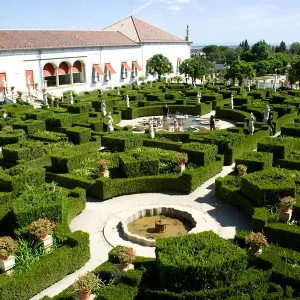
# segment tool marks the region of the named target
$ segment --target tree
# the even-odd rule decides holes
[[[225,79],[232,79],[233,81],[238,80],[240,85],[242,84],[244,78],[253,79],[255,76],[255,71],[253,68],[251,63],[246,62],[242,60],[237,60],[233,62],[230,67],[227,71],[225,75]]]
[[[218,46],[216,45],[210,45],[205,47],[201,50],[206,54],[207,59],[212,60],[210,61],[220,60],[220,50]]]
[[[271,52],[270,46],[264,41],[259,41],[253,45],[251,49],[251,53],[253,57],[253,60],[256,61],[265,60],[270,56]]]
[[[167,57],[166,57],[161,54],[156,54],[150,58],[147,64],[147,72],[153,75],[157,74],[158,75],[158,79],[160,80],[162,75],[167,74],[169,74],[173,72],[173,68],[172,64]]]
[[[295,42],[291,44],[289,49],[290,53],[298,55],[300,55],[300,44],[299,42]]]
[[[241,42],[239,46],[243,49],[244,53],[245,52],[250,50],[250,47],[248,43],[247,38],[246,40]]]
[[[288,71],[288,79],[293,85],[296,81],[300,81],[300,60],[297,61],[292,63],[291,66]]]
[[[203,78],[202,77],[208,73],[209,69],[211,69],[213,66],[211,62],[207,61],[207,59],[200,57],[196,57],[188,59],[187,59],[180,65],[179,70],[180,74],[185,74],[186,79],[187,78],[191,76],[193,84],[197,79]]]

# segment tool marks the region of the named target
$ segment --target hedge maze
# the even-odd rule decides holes
[[[29,105],[12,104],[3,106],[9,117],[0,119],[0,144],[2,148],[0,176],[0,236],[10,236],[26,245],[32,243],[28,234],[28,227],[33,221],[46,216],[57,224],[54,230],[55,246],[49,253],[44,253],[18,267],[19,259],[12,274],[0,274],[0,299],[28,299],[83,266],[90,258],[88,234],[80,231],[70,232],[69,222],[85,208],[87,194],[102,202],[121,195],[138,193],[172,191],[189,194],[205,181],[219,173],[224,165],[243,164],[248,167],[246,176],[240,178],[235,171],[223,178],[217,178],[215,184],[216,196],[236,207],[252,219],[253,232],[264,232],[270,245],[256,260],[248,260],[245,249],[245,231],[237,233],[234,245],[211,232],[175,238],[157,240],[156,259],[137,257],[134,262],[135,270],[126,272],[121,278],[103,289],[96,299],[156,299],[186,299],[300,299],[300,239],[300,133],[298,110],[300,106],[299,94],[292,91],[255,90],[247,93],[242,87],[227,88],[221,85],[192,87],[185,84],[165,84],[156,82],[121,87],[119,96],[116,90],[86,92],[78,95],[71,91],[65,94],[65,100],[73,93],[75,104],[55,100],[53,107],[46,106],[36,109]],[[121,119],[133,119],[139,117],[161,115],[163,104],[168,104],[171,113],[179,112],[183,114],[202,115],[209,113],[214,109],[217,117],[235,121],[237,125],[226,130],[207,131],[157,132],[154,139],[147,138],[147,134],[135,134],[130,126],[121,127],[117,125]],[[296,197],[297,202],[293,209],[292,222],[283,222],[279,220],[280,199],[286,196]],[[113,275],[117,262],[112,251],[108,261],[92,271],[107,283]],[[270,105],[275,133],[281,131],[281,136],[270,137],[269,126],[262,121],[266,105]],[[114,121],[114,132],[107,133],[108,117],[101,117],[100,106],[103,98]],[[186,153],[189,160],[183,173],[174,172],[177,163],[173,160],[177,153]],[[70,287],[53,299],[76,299],[77,295]],[[248,135],[248,120],[251,112],[256,117],[254,135]],[[102,160],[107,164],[110,177],[99,177],[99,164]],[[55,192],[49,191],[48,184],[54,181],[58,185]],[[234,94],[234,109],[229,108],[230,94]],[[130,108],[126,108],[123,95],[129,95]],[[197,104],[196,97],[200,90],[202,95],[201,104]],[[19,249],[15,256],[22,255]]]

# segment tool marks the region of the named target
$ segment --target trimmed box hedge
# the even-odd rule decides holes
[[[66,130],[66,134],[70,140],[71,141],[75,144],[79,144],[86,143],[91,139],[91,129],[77,126],[78,127],[73,127],[69,128]]]
[[[247,264],[246,254],[243,250],[227,241],[211,231],[195,234],[191,234],[186,236],[163,239],[157,239],[155,251],[156,255],[158,272],[160,281],[164,287],[170,291],[192,291],[207,288],[211,289],[224,287],[234,280],[238,279],[245,269]]]

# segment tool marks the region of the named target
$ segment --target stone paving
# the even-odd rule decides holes
[[[53,297],[69,286],[74,282],[78,275],[94,269],[99,265],[108,259],[108,253],[112,247],[106,240],[103,231],[107,222],[115,218],[120,212],[132,209],[138,209],[138,207],[146,205],[177,205],[187,207],[198,210],[210,217],[212,221],[220,224],[220,235],[225,238],[232,240],[236,232],[240,231],[243,229],[251,230],[251,219],[248,218],[239,211],[228,204],[218,199],[214,195],[214,182],[216,177],[225,176],[233,170],[233,166],[224,166],[222,172],[207,181],[189,195],[165,193],[147,193],[121,196],[103,202],[99,202],[93,198],[87,197],[87,203],[86,208],[81,214],[74,218],[70,225],[72,231],[81,230],[89,233],[90,237],[91,259],[79,270],[74,273],[67,276],[31,299],[36,300],[40,299],[46,295]],[[138,255],[153,256],[153,248],[137,245],[124,240],[123,244],[131,246],[136,250]]]

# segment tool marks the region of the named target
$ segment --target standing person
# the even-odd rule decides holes
[[[269,124],[270,134],[272,137],[274,133],[274,127],[272,123],[273,117],[270,113],[268,120],[267,121],[268,126]]]
[[[210,118],[210,130],[216,130],[215,123],[215,119],[213,115],[211,115]]]
[[[166,103],[165,105],[162,110],[163,110],[163,118],[168,118],[169,110],[168,106],[167,105]]]

